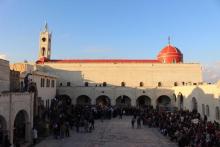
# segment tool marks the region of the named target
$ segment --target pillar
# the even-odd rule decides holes
[[[27,142],[31,142],[32,140],[32,133],[31,122],[26,122],[25,127],[25,139]]]
[[[135,98],[131,98],[131,106],[136,106],[136,99]]]

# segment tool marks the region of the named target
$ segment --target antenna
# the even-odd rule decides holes
[[[168,44],[169,46],[171,41],[169,40],[171,40],[169,35],[168,38]]]

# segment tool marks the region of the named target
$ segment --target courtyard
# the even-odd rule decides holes
[[[126,116],[122,119],[116,118],[114,118],[110,120],[104,120],[104,122],[99,121],[101,120],[96,120],[95,125],[95,130],[91,133],[76,133],[76,131],[71,131],[71,136],[67,138],[56,140],[51,136],[37,144],[36,147],[175,147],[178,145],[177,144],[169,141],[169,138],[167,138],[160,134],[157,128],[149,128],[143,125],[141,129],[133,129],[131,126],[131,117]]]

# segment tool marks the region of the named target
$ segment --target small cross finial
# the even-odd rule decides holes
[[[48,31],[48,25],[46,21],[45,22],[44,30],[45,32]]]
[[[168,43],[170,46],[170,36],[168,36]]]

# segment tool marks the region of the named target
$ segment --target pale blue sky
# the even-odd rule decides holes
[[[68,0],[57,1],[53,0],[0,0],[0,54],[6,54],[8,58],[11,62],[24,61],[24,60],[33,61],[37,59],[39,47],[39,34],[44,24],[45,20],[48,22],[49,28],[53,33],[52,44],[52,58],[66,59],[75,58],[109,58],[148,59],[155,59],[158,53],[167,43],[168,36],[171,36],[171,43],[180,49],[184,55],[185,62],[198,62],[203,64],[207,64],[220,61],[220,0]]]

